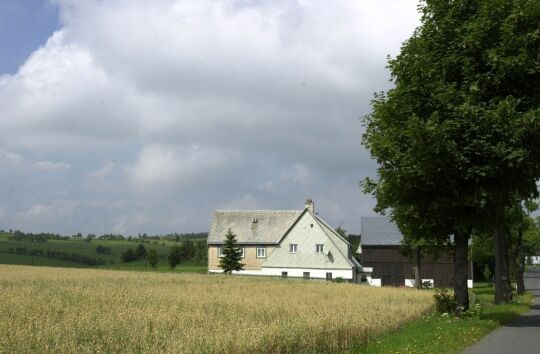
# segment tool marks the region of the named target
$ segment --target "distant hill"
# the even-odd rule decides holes
[[[88,268],[92,267],[129,270],[152,270],[143,258],[130,262],[123,262],[122,254],[131,248],[135,250],[141,243],[147,251],[155,249],[158,256],[158,271],[169,271],[167,258],[172,246],[181,245],[183,240],[189,240],[196,249],[191,253],[197,256],[183,262],[176,271],[187,271],[206,272],[206,241],[207,233],[173,234],[161,236],[124,237],[120,235],[105,235],[98,237],[93,235],[69,237],[52,234],[28,234],[17,232],[0,232],[0,264],[10,264]]]

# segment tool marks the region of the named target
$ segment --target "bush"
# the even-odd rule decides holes
[[[454,313],[456,309],[457,304],[456,303],[455,296],[446,289],[440,289],[436,291],[434,297],[436,301],[436,308],[437,312],[441,314],[446,313]]]

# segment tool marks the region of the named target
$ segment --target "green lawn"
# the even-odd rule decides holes
[[[8,240],[9,233],[0,233],[0,264],[32,265],[43,266],[72,267],[89,268],[90,266],[80,263],[42,256],[34,256],[22,255],[8,252],[10,248],[25,247],[29,250],[41,249],[45,252],[48,250],[69,253],[99,259],[105,260],[107,264],[98,266],[98,268],[145,271],[145,260],[140,260],[127,263],[122,262],[121,258],[121,254],[129,248],[135,249],[140,243],[136,241],[106,240],[95,239],[89,242],[83,239],[55,240],[49,240],[43,243],[20,241],[12,241]],[[154,270],[147,264],[146,271],[170,272],[167,259],[170,249],[175,243],[171,241],[161,241],[152,241],[143,243],[147,250],[156,249],[159,258],[158,267]],[[173,272],[190,272],[205,273],[207,269],[206,265],[197,265],[190,262],[185,262],[177,267]],[[96,248],[99,244],[110,249],[112,253],[108,254],[97,253]]]
[[[468,318],[457,318],[450,316],[431,315],[421,320],[412,322],[404,326],[399,330],[374,339],[367,345],[357,348],[350,353],[458,353],[478,341],[490,332],[502,324],[514,319],[521,314],[529,310],[532,304],[533,294],[527,294],[515,297],[513,303],[497,306],[493,304],[493,289],[490,284],[480,283],[475,285],[473,291],[476,296],[476,300],[481,306],[481,315]]]

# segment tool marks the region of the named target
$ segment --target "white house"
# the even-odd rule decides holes
[[[339,278],[354,282],[360,282],[368,277],[371,272],[371,268],[364,268],[354,257],[348,241],[340,235],[314,212],[314,203],[308,199],[303,210],[223,210],[215,212],[208,238],[208,266],[209,272],[221,272],[219,265],[219,260],[226,233],[229,229],[235,234],[243,255],[244,270],[234,273],[252,275],[325,279],[329,280]]]

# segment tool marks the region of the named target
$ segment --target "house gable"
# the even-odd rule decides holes
[[[310,212],[306,210],[286,234],[272,253],[261,267],[298,268],[331,269],[351,269],[355,264],[348,257],[348,243],[344,240],[334,235],[330,228],[314,215]],[[290,244],[297,244],[297,253],[291,253],[290,251]],[[317,244],[323,244],[323,253],[317,253],[316,248]]]

